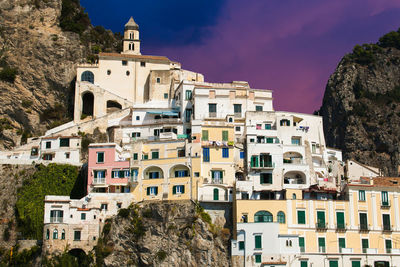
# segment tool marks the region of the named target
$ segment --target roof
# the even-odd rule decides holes
[[[98,55],[101,57],[112,57],[129,59],[148,60],[149,60],[165,61],[169,63],[171,62],[167,57],[163,56],[142,55],[125,54],[115,53],[105,53],[103,52]]]
[[[134,20],[132,16],[127,23],[125,25],[125,30],[139,30],[139,26],[138,25]]]
[[[360,177],[360,181],[353,181],[347,185],[351,186],[355,186],[372,187],[389,187],[400,188],[400,177],[376,177],[372,178],[366,177]]]

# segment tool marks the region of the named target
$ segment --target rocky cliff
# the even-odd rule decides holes
[[[338,65],[335,71],[331,76],[327,84],[320,113],[323,117],[327,145],[342,149],[345,159],[354,159],[372,166],[380,167],[386,175],[398,175],[398,165],[400,165],[400,149],[399,145],[400,121],[400,31],[385,34],[377,44],[356,45],[351,53],[345,56]]]
[[[79,5],[79,0],[1,0],[0,5],[0,95],[1,102],[0,109],[0,147],[11,147],[23,142],[28,136],[42,134],[46,130],[70,120],[73,112],[74,84],[76,73],[75,65],[80,62],[92,61],[96,58],[94,54],[100,51],[117,51],[120,45],[119,36],[115,37],[112,32],[104,30],[104,28],[91,26],[88,16]]]
[[[165,202],[143,203],[137,206],[132,206],[128,209],[122,209],[117,216],[105,224],[102,238],[95,249],[96,261],[98,265],[103,262],[105,266],[219,266],[230,266],[228,244],[230,236],[228,229],[221,229],[211,224],[210,216],[193,203],[188,201],[179,202]]]

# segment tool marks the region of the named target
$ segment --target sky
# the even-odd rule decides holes
[[[141,54],[166,56],[170,59],[181,63],[183,68],[204,74],[206,82],[248,81],[251,88],[273,90],[274,106],[275,110],[311,113],[320,108],[327,81],[344,55],[351,52],[355,44],[376,43],[381,36],[400,27],[400,0],[261,0],[199,0],[195,1],[181,0],[119,0],[115,1],[105,0],[80,0],[82,5],[88,13],[93,25],[100,25],[115,32],[123,32],[124,25],[132,15],[140,28]]]

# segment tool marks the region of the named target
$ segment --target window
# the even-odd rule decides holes
[[[146,67],[146,62],[142,61],[140,63],[141,68],[142,67]]]
[[[111,74],[111,70],[107,70],[107,75],[110,75]]]
[[[58,239],[58,231],[59,230],[55,229],[53,231],[53,239]]]
[[[325,211],[317,211],[317,229],[325,229]]]
[[[74,241],[80,241],[81,239],[81,231],[77,230],[75,230],[74,233]]]
[[[234,113],[239,115],[240,114],[241,116],[242,109],[241,108],[241,104],[234,104]]]
[[[260,184],[271,184],[273,183],[272,178],[272,173],[260,173]]]
[[[178,150],[178,155],[176,156],[181,157],[185,157],[185,149],[178,149],[177,152]]]
[[[97,163],[104,163],[104,152],[97,152]]]
[[[300,146],[301,145],[301,141],[299,137],[292,137],[291,142],[292,145],[295,145]]]
[[[217,170],[212,170],[211,173],[211,175],[213,183],[222,184],[223,182],[223,171]]]
[[[228,131],[222,131],[222,140],[224,141],[228,141]]]
[[[283,118],[280,122],[280,126],[290,126],[290,120],[284,119]]]
[[[194,172],[194,177],[200,177],[200,173],[198,172]]]
[[[245,245],[244,241],[239,241],[239,250],[244,250],[244,245]]]
[[[299,242],[300,252],[305,252],[305,241],[304,237],[299,237]]]
[[[260,235],[255,235],[255,249],[262,249],[262,236]]]
[[[329,260],[329,267],[338,267],[338,261],[336,260]]]
[[[303,210],[298,210],[297,213],[297,220],[298,224],[305,224],[306,222],[305,211]]]
[[[149,172],[149,179],[159,179],[160,178],[160,174],[157,170],[157,172]]]
[[[133,153],[133,160],[138,160],[138,153]]]
[[[102,203],[100,207],[100,210],[102,211],[104,211],[102,210],[107,211],[108,207],[108,204],[106,203]]]
[[[47,141],[46,144],[46,149],[50,149],[51,147],[51,141]]]
[[[216,117],[217,108],[217,104],[209,104],[209,117]]]
[[[192,91],[188,90],[185,91],[185,95],[186,99],[185,97],[186,100],[191,100],[192,98]]]
[[[277,213],[277,219],[278,223],[285,223],[285,216],[284,212],[280,211]]]
[[[241,127],[240,126],[236,126],[235,129],[235,131],[239,132],[240,130],[241,132]]]
[[[129,39],[132,39],[130,40],[134,39],[134,34],[132,31],[129,35]]]
[[[148,159],[148,155],[147,154],[143,154],[142,157],[143,160],[147,160]]]
[[[66,159],[69,159],[70,158],[70,154],[71,153],[67,152],[65,154]]]
[[[210,160],[210,155],[209,148],[203,148],[203,162],[209,162]]]
[[[361,267],[361,262],[359,261],[351,261],[352,265],[351,267]]]
[[[46,231],[46,238],[48,241],[50,234],[50,232],[48,228]]]
[[[255,139],[254,138],[250,138],[250,143],[254,143]]]
[[[326,249],[325,248],[325,239],[324,237],[320,237],[319,236],[318,241],[319,252],[325,253]]]
[[[385,241],[386,253],[391,253],[392,251],[391,252],[392,246],[392,241],[390,239],[386,239]]]
[[[185,120],[186,122],[190,122],[192,113],[192,109],[186,109],[185,112]]]
[[[126,76],[129,76],[130,75],[130,71],[126,71]]]
[[[158,159],[159,157],[159,151],[152,151],[152,159]]]
[[[307,267],[308,265],[308,261],[300,261],[300,267]]]
[[[214,188],[213,193],[213,200],[215,200],[215,201],[219,200],[219,190],[216,188]]]
[[[106,171],[104,170],[95,170],[93,171],[94,173],[94,178],[105,178],[105,175]]]
[[[336,212],[336,217],[337,229],[345,229],[344,213],[345,212]]]
[[[88,71],[84,71],[81,75],[81,81],[85,81],[90,83],[94,83],[94,74],[92,72]]]
[[[128,62],[126,60],[122,60],[122,64],[123,66],[127,66]]]
[[[368,230],[368,226],[367,213],[359,213],[359,218],[360,230]]]
[[[259,211],[255,213],[254,218],[254,222],[258,223],[259,222],[273,222],[273,216],[270,212],[266,211]]]
[[[346,247],[345,242],[345,238],[338,238],[339,252],[342,253],[342,249]]]
[[[131,135],[133,138],[139,138],[141,135],[141,133],[139,132],[132,132]]]
[[[38,155],[38,151],[39,151],[38,147],[32,147],[31,150],[31,156],[37,156]]]
[[[69,147],[70,145],[70,139],[68,138],[60,138],[60,147]]]
[[[129,43],[128,47],[129,45],[128,49],[130,50],[134,50],[134,44],[133,43]]]
[[[86,220],[86,213],[81,213],[81,220]]]
[[[164,99],[168,99],[168,93],[164,93]]]
[[[225,158],[229,158],[229,148],[222,148],[222,157]]]
[[[263,106],[259,106],[257,105],[256,107],[256,111],[263,111]]]
[[[382,206],[389,206],[389,202],[388,193],[387,191],[382,191],[381,194]]]
[[[161,78],[157,77],[156,80],[157,83],[161,83]]]
[[[265,130],[271,130],[272,129],[272,125],[270,124],[265,124]]]
[[[295,193],[292,194],[292,199],[295,200],[297,198]]]
[[[154,186],[155,187],[147,187],[147,195],[150,196],[156,196],[158,193],[158,187]]]
[[[362,239],[362,253],[367,253],[367,249],[369,248],[369,240],[367,239]]]
[[[208,141],[208,130],[202,130],[202,141]]]
[[[189,175],[189,174],[188,170],[178,170],[176,171],[175,172],[175,177],[188,177]]]
[[[258,156],[254,155],[250,157],[252,158],[251,159],[250,163],[251,167],[259,167],[258,160]]]
[[[63,229],[61,233],[61,239],[64,240],[65,240],[65,230]]]
[[[50,213],[50,222],[53,223],[62,223],[63,221],[63,211],[61,210],[51,210]]]
[[[261,263],[262,259],[262,255],[260,254],[255,254],[255,263]]]
[[[249,193],[247,192],[242,192],[241,195],[241,199],[244,200],[248,200],[249,198]]]
[[[390,231],[391,229],[390,219],[390,215],[388,214],[384,214],[382,215],[383,221],[383,230],[386,231]]]
[[[363,190],[359,190],[359,201],[365,201],[365,191]]]
[[[244,159],[244,151],[240,151],[240,159]]]
[[[256,130],[261,130],[262,125],[260,124],[256,124]]]
[[[175,185],[177,186],[173,186],[173,195],[178,194],[184,194],[185,190],[184,191],[185,187],[184,185]]]

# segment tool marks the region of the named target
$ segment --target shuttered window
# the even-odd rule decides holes
[[[359,261],[352,261],[352,267],[361,267],[361,262]]]
[[[336,213],[337,227],[339,229],[344,229],[345,227],[344,216],[344,212],[338,212]]]
[[[297,213],[298,224],[305,224],[306,222],[305,213],[306,212],[302,210],[298,210]]]
[[[209,162],[210,160],[210,155],[209,148],[203,148],[203,162]]]
[[[334,260],[330,260],[329,263],[329,267],[338,267],[338,261]]]
[[[202,130],[202,141],[208,141],[208,137],[209,139],[208,134],[208,130]]]
[[[222,131],[222,140],[224,141],[228,141],[228,131]]]
[[[308,262],[306,261],[300,261],[300,266],[303,267],[307,267],[308,266]]]
[[[255,238],[255,249],[262,249],[262,236],[260,235],[256,235]]]
[[[339,250],[339,252],[342,252],[342,248],[345,248],[346,247],[345,242],[345,238],[338,238]]]

